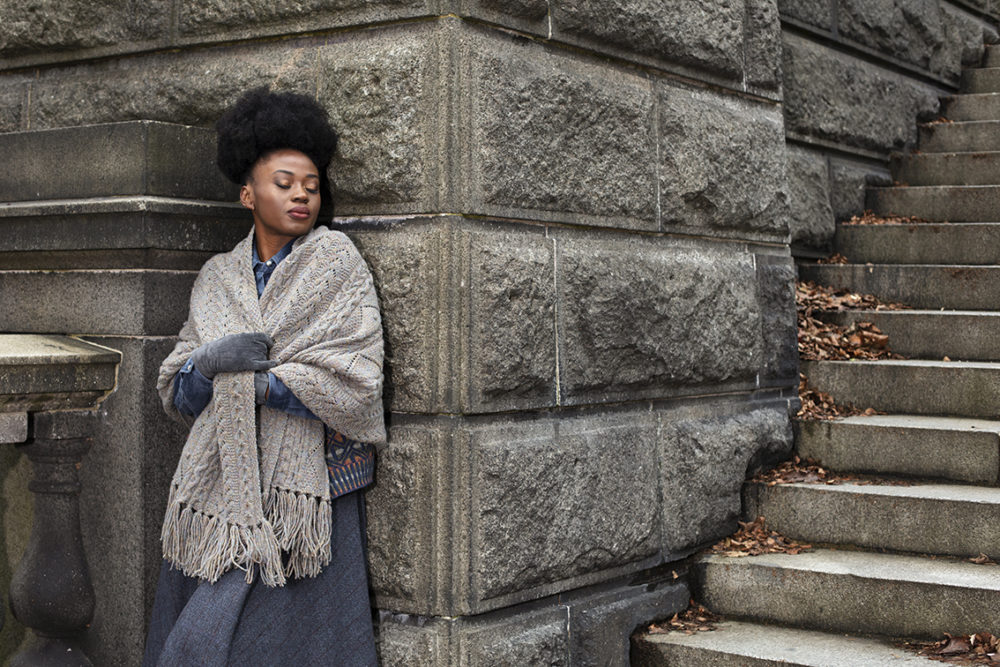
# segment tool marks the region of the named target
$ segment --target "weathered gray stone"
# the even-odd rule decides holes
[[[558,273],[560,313],[560,381],[564,404],[583,403],[675,395],[691,387],[752,382],[761,362],[760,319],[752,257],[728,247],[692,246],[634,239],[627,241],[574,238],[559,239]]]
[[[16,165],[0,183],[0,201],[46,200],[146,194],[160,196],[237,201],[237,187],[223,178],[215,165],[215,133],[208,129],[152,122],[131,122],[39,131],[19,132],[0,135],[0,152]],[[57,172],[61,178],[52,178]]]
[[[98,426],[99,414],[94,410],[62,410],[60,411],[44,411],[33,414],[32,419],[32,435],[34,439],[57,440],[93,437]]]
[[[554,0],[550,3],[555,34],[560,37],[569,36],[600,45],[611,44],[626,50],[659,59],[701,68],[732,78],[741,78],[745,3],[741,0],[727,0],[706,4],[692,0],[665,3],[653,0]]]
[[[669,581],[646,585],[624,587],[577,601],[570,605],[573,667],[590,667],[633,664],[629,661],[629,638],[636,629],[654,620],[666,619],[686,608],[691,597],[686,583]]]
[[[0,76],[0,132],[12,132],[22,129],[24,112],[24,103],[26,95],[27,87],[21,76],[13,75]]]
[[[823,29],[831,29],[833,25],[832,10],[832,3],[837,0],[778,0],[778,5],[782,16],[789,17]]]
[[[11,656],[23,645],[30,641],[33,634],[14,618],[6,599],[14,569],[20,561],[28,542],[34,518],[34,501],[28,485],[33,476],[32,465],[19,447],[3,446],[0,450],[0,586],[5,602],[0,611],[3,621],[0,630],[0,655]]]
[[[382,212],[395,210],[384,205],[426,201],[433,193],[427,192],[425,176],[430,129],[434,120],[430,107],[423,103],[432,95],[443,94],[432,78],[435,57],[426,44],[430,32],[420,29],[415,33],[382,32],[333,40],[319,50],[317,73],[319,84],[318,98],[323,102],[340,134],[338,153],[329,170],[338,214]]]
[[[548,15],[549,9],[547,0],[459,0],[457,12],[463,16],[470,16],[511,28],[547,37],[549,30],[549,24]]]
[[[542,422],[498,424],[470,431],[469,438],[470,547],[472,591],[477,599],[499,607],[511,593],[521,600],[539,596],[525,592],[557,582],[562,590],[578,584],[589,574],[603,580],[623,571],[636,570],[660,548],[655,508],[657,501],[655,446],[655,419],[632,414],[617,417],[566,419]]]
[[[240,94],[253,87],[267,85],[277,89],[316,94],[315,48],[301,43],[272,42],[266,45],[223,47],[200,51],[162,53],[126,59],[43,69],[32,87],[30,127],[36,129],[144,119],[191,125],[212,126],[221,114]]]
[[[237,11],[231,3],[222,0],[181,0],[178,4],[178,27],[181,35],[194,35],[232,29],[242,34],[257,34],[271,32],[276,29],[284,31],[299,29],[315,30],[362,23],[410,18],[425,13],[429,3],[424,0],[280,0],[267,1],[251,0],[241,3]]]
[[[798,361],[796,308],[794,290],[795,268],[790,258],[778,256],[757,254],[755,261],[759,283],[758,296],[760,303],[764,357],[761,375],[762,383],[797,386],[798,378]]]
[[[464,363],[458,366],[460,376],[467,379],[468,393],[462,409],[474,412],[540,405],[554,405],[556,401],[556,357],[554,259],[553,242],[542,233],[508,230],[463,232],[457,240],[467,263],[468,280],[463,282],[470,307],[467,324],[459,327],[459,331],[468,331]]]
[[[849,220],[852,216],[864,214],[865,208],[866,187],[870,186],[884,186],[891,185],[891,179],[885,167],[869,166],[844,161],[834,158],[830,165],[830,198],[833,210],[834,220],[839,221]]]
[[[439,354],[439,286],[449,258],[450,235],[442,226],[431,223],[403,222],[373,231],[351,230],[351,236],[370,267],[379,297],[384,332],[385,354],[385,380],[384,398],[392,410],[404,412],[433,412],[441,408],[443,401],[438,383],[441,358]],[[439,380],[446,385],[450,377],[446,372]],[[447,322],[441,321],[440,327],[447,329]],[[450,314],[449,310],[441,314],[442,319]]]
[[[389,428],[389,445],[379,453],[376,483],[367,494],[368,524],[368,552],[370,579],[378,607],[430,613],[433,609],[433,563],[435,558],[446,558],[444,554],[435,555],[433,550],[437,544],[433,527],[442,517],[435,486],[438,480],[439,457],[445,446],[441,429],[400,426]]]
[[[759,409],[738,414],[688,417],[666,413],[662,417],[660,464],[661,472],[664,551],[674,553],[689,550],[726,535],[734,530],[741,509],[740,492],[744,479],[767,462],[779,460],[790,452],[792,445],[792,431],[789,417],[781,409]]]
[[[528,665],[544,665],[554,667],[569,667],[574,664],[570,660],[568,617],[564,608],[552,608],[538,612],[528,612],[506,619],[490,622],[477,622],[471,619],[467,622],[462,622],[459,629],[460,653],[454,664],[475,665],[489,665],[499,667],[520,667]]]
[[[51,0],[35,0],[28,4],[11,0],[3,0],[0,4],[0,54],[7,56],[29,53],[58,51],[110,45],[124,42],[150,40],[167,34],[170,28],[171,12],[171,0],[150,0],[143,2],[132,0],[74,0],[67,1]]]
[[[785,93],[785,128],[792,132],[883,153],[916,140],[916,121],[918,116],[934,114],[938,108],[936,91],[912,80],[785,32],[784,39],[783,85]]]
[[[531,19],[538,19],[546,16],[548,9],[548,2],[545,0],[474,0],[467,4],[472,4],[511,15]]]
[[[84,271],[0,271],[0,311],[7,313],[4,329],[14,332],[37,332],[60,331],[87,334],[151,334],[172,335],[178,332],[187,315],[189,294],[196,275],[194,271],[129,270]]]
[[[964,12],[954,10],[947,5],[943,5],[945,22],[949,24],[952,34],[948,36],[960,47],[959,54],[959,64],[956,68],[956,77],[961,72],[961,66],[970,67],[976,67],[980,65],[985,52],[985,44],[997,42],[998,36],[997,27],[973,17]]]
[[[449,640],[452,626],[457,622],[449,619],[435,619],[413,618],[405,614],[395,615],[381,611],[378,626],[377,646],[379,655],[379,664],[385,667],[444,667],[450,664],[448,654]]]
[[[25,442],[27,438],[28,427],[27,412],[5,412],[0,414],[0,444],[6,444],[21,443]]]
[[[745,34],[746,81],[748,85],[769,90],[779,89],[781,81],[781,28],[778,10],[775,0],[746,0],[747,8]]]
[[[836,230],[836,222],[831,204],[830,191],[830,180],[827,158],[822,154],[792,145],[787,145],[787,169],[790,207],[789,224],[792,243],[819,249],[828,249]]]
[[[660,187],[661,223],[665,227],[674,225],[749,229],[783,236],[787,229],[785,180],[784,135],[779,110],[773,106],[757,104],[707,91],[671,86],[662,86],[659,97]]]
[[[484,213],[506,217],[583,221],[589,224],[655,229],[655,145],[651,123],[652,99],[647,81],[623,71],[585,65],[574,57],[550,55],[543,47],[505,40],[486,39],[478,33],[469,34],[464,58],[471,59],[472,79],[468,102],[472,107],[472,138],[458,137],[460,141],[471,141],[467,156],[455,166],[454,179],[470,190],[471,202],[459,198],[453,206],[482,208]]]

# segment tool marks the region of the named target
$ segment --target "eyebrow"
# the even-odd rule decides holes
[[[272,175],[280,173],[287,174],[291,176],[295,176],[293,172],[286,170],[280,169],[273,172],[272,171]],[[319,178],[318,174],[307,174],[305,178]]]

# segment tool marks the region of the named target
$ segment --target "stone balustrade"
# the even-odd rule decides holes
[[[121,354],[114,350],[66,336],[9,334],[0,336],[0,446],[17,447],[31,462],[34,475],[27,488],[34,497],[34,513],[30,537],[10,582],[10,605],[17,623],[31,629],[35,637],[24,639],[9,664],[13,667],[46,665],[75,666],[92,664],[78,645],[93,616],[95,599],[82,542],[79,503],[81,485],[78,471],[90,446],[100,417],[96,407],[114,388]]]

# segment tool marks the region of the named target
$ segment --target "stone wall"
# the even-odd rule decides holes
[[[355,239],[375,274],[385,322],[390,437],[369,502],[370,561],[383,662],[388,665],[626,664],[629,634],[637,625],[687,605],[682,558],[735,528],[743,477],[791,448],[788,414],[797,383],[782,83],[782,35],[775,1],[450,0],[359,2],[68,2],[41,30],[16,3],[0,0],[0,125],[4,155],[20,150],[15,176],[1,188],[0,229],[0,303],[11,331],[69,331],[124,351],[118,391],[107,403],[106,447],[90,454],[84,525],[87,548],[115,558],[95,575],[99,604],[88,648],[99,664],[135,664],[158,565],[157,539],[166,486],[183,434],[163,420],[152,387],[155,371],[185,316],[187,291],[199,264],[246,233],[248,222],[210,171],[211,133],[148,121],[46,132],[50,128],[142,120],[207,127],[246,88],[260,83],[317,96],[343,133],[332,173],[339,225]]]
[[[865,1],[859,0],[782,0],[778,3],[782,22],[784,107],[791,210],[790,227],[793,248],[804,254],[824,253],[832,240],[836,222],[863,213],[865,185],[891,183],[887,163],[890,153],[915,148],[918,122],[938,118],[939,97],[957,91],[962,67],[979,64],[985,42],[996,42],[1000,5],[992,0]]]

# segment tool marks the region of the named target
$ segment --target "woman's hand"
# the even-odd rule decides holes
[[[269,348],[274,344],[271,337],[263,333],[243,333],[228,335],[200,346],[190,356],[195,367],[205,378],[212,379],[217,374],[223,372],[256,371],[266,371],[279,363],[268,359]]]

